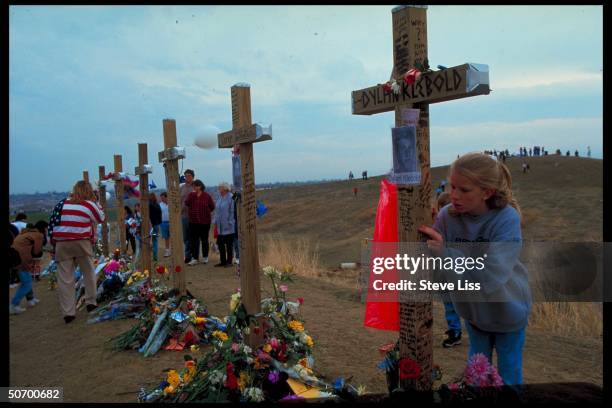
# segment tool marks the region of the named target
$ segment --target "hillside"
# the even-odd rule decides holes
[[[373,237],[374,223],[382,175],[365,180],[357,179],[267,190],[257,192],[257,198],[263,201],[268,208],[267,214],[258,221],[258,233],[263,243],[268,235],[281,234],[289,240],[306,238],[319,247],[321,264],[325,266],[336,266],[341,262],[358,262],[360,257],[360,240]],[[527,157],[531,170],[523,175],[521,168],[522,158],[509,158],[506,162],[513,176],[513,188],[523,212],[524,220],[523,232],[525,240],[540,241],[601,241],[603,237],[603,164],[602,160],[561,156]],[[448,166],[432,168],[432,182],[435,188],[448,173]],[[359,188],[357,197],[353,197],[353,187]]]

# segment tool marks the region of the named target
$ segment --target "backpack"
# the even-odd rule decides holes
[[[50,238],[52,244],[55,244],[55,240],[53,238],[53,231],[54,227],[60,224],[61,214],[66,198],[64,198],[55,206],[52,213],[50,217],[48,229],[48,235]]]

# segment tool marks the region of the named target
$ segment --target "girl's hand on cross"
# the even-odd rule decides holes
[[[434,229],[425,225],[418,228],[418,231],[430,237],[426,242],[428,247],[434,255],[438,256],[442,256],[444,244],[444,240],[440,233]]]

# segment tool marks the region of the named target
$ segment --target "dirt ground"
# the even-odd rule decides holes
[[[67,326],[63,321],[59,309],[56,291],[47,290],[47,281],[34,282],[34,290],[41,303],[20,315],[10,317],[10,386],[60,386],[64,388],[64,400],[71,402],[135,402],[137,392],[141,386],[149,387],[160,382],[165,369],[182,367],[183,352],[163,350],[153,357],[145,358],[135,351],[112,352],[105,343],[107,339],[131,327],[134,320],[120,320],[88,325],[86,311],[77,312],[77,320]],[[395,341],[396,333],[363,328],[364,304],[360,303],[356,292],[333,285],[325,281],[298,277],[295,282],[289,285],[288,297],[292,298],[303,297],[305,302],[301,310],[306,329],[315,341],[315,370],[323,377],[332,381],[338,376],[351,377],[354,385],[364,384],[371,393],[386,392],[385,375],[376,366],[381,359],[378,349],[381,345]],[[602,339],[562,337],[528,327],[524,356],[524,382],[529,383],[562,382],[587,382],[602,386]],[[213,268],[217,256],[212,256],[209,264],[190,267],[186,271],[189,290],[205,303],[212,314],[223,317],[228,311],[230,296],[240,284],[234,268]],[[434,362],[440,365],[447,381],[454,380],[466,362],[468,340],[465,336],[462,345],[452,349],[444,349],[441,345],[445,329],[442,306],[436,302],[434,324]],[[261,276],[265,295],[267,286],[266,277]]]

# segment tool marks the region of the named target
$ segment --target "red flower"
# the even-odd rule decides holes
[[[156,267],[156,272],[159,274],[163,274],[165,271],[165,269],[163,265],[160,265]]]
[[[394,343],[390,343],[385,345],[384,345],[379,348],[379,352],[382,354],[385,354],[394,349],[395,346]]]
[[[399,363],[400,375],[400,379],[414,379],[419,377],[421,371],[421,367],[419,365],[415,360],[408,358],[402,358]]]
[[[189,345],[193,340],[194,336],[192,332],[193,331],[187,331],[185,334],[184,339],[185,345]]]
[[[227,379],[226,377],[225,387],[231,390],[235,389],[239,386],[238,385],[237,379],[233,371],[233,364],[231,363],[227,363],[226,367],[226,371]]]
[[[298,298],[297,299],[298,302],[301,306],[304,302],[304,298],[300,297]]]
[[[255,335],[258,335],[260,333],[261,329],[258,327],[254,327],[254,329],[253,330]]]
[[[389,93],[392,92],[392,87],[390,82],[385,82],[387,83],[383,84],[383,90],[385,93]]]
[[[410,85],[414,83],[419,76],[421,72],[414,68],[409,70],[404,74],[403,78],[407,85]]]
[[[182,272],[181,271],[181,266],[179,265],[178,264],[175,268],[175,272],[178,273]]]

